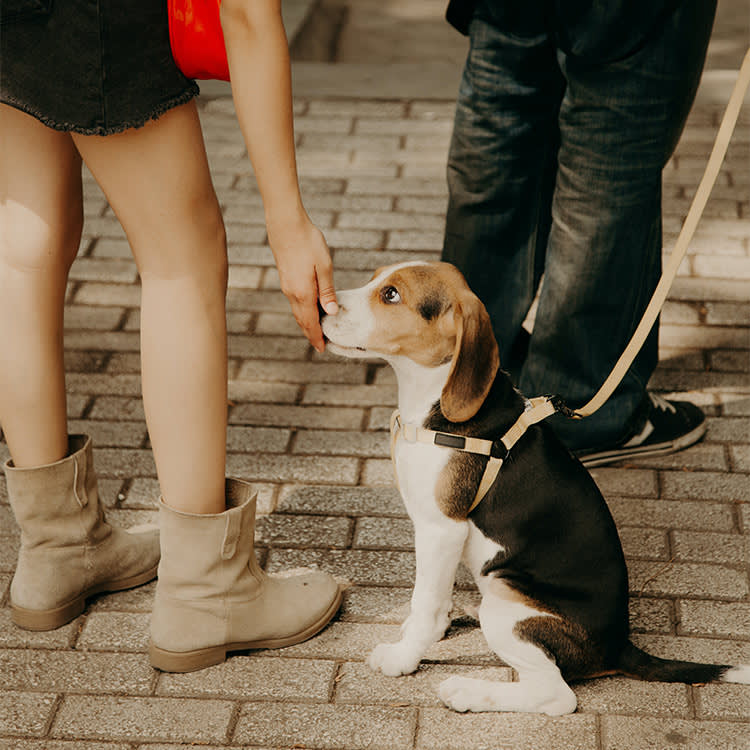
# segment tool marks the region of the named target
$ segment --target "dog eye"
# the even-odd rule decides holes
[[[381,292],[381,299],[387,304],[396,304],[400,303],[401,299],[400,295],[398,291],[395,287],[391,286],[386,286]]]

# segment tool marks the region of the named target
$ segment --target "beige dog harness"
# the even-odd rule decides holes
[[[391,442],[391,457],[395,469],[395,448],[399,437],[411,443],[417,442],[487,456],[488,461],[474,499],[468,511],[467,515],[479,504],[494,482],[510,450],[525,433],[530,426],[543,420],[557,411],[564,411],[565,407],[555,397],[543,396],[526,401],[526,409],[507,432],[497,441],[457,435],[450,433],[430,430],[416,424],[402,421],[399,410],[394,410],[390,419]],[[500,443],[504,448],[504,455],[501,457],[492,455]]]

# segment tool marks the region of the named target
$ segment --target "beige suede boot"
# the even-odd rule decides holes
[[[189,672],[223,662],[230,651],[288,646],[313,636],[327,624],[339,608],[342,596],[341,588],[329,574],[318,572],[283,578],[266,575],[257,562],[253,548],[256,500],[248,483],[228,478],[226,485],[227,510],[221,514],[201,515],[178,512],[162,502],[160,514],[162,555],[151,625],[150,659],[153,666],[164,671]]]
[[[21,544],[17,566],[10,590],[12,619],[20,627],[31,630],[50,630],[64,625],[84,611],[85,599],[99,592],[127,589],[144,583],[156,577],[159,557],[159,542],[157,529],[132,533],[110,526],[105,520],[98,494],[97,479],[93,467],[91,439],[85,435],[69,436],[69,452],[67,457],[53,464],[32,468],[16,468],[11,461],[6,462],[5,469],[10,504],[21,531]]]

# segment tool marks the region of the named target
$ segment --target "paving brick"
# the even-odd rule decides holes
[[[73,264],[70,271],[69,278],[75,281],[100,281],[108,283],[120,283],[127,284],[134,283],[137,278],[137,270],[134,261],[125,259],[79,258]]]
[[[101,477],[128,478],[135,476],[156,476],[156,470],[152,453],[148,450],[118,449],[105,448],[100,450],[94,447],[94,461],[97,468],[97,472]]]
[[[447,678],[455,674],[501,682],[511,682],[513,671],[507,667],[457,667],[450,665],[422,664],[415,673],[394,678],[375,672],[365,664],[348,662],[342,666],[336,681],[336,703],[365,704],[386,704],[392,706],[442,706],[438,691],[439,684]]]
[[[717,442],[729,442],[733,443],[746,442],[750,442],[750,417],[729,417],[725,416],[720,418],[708,418],[708,432],[707,439]]]
[[[78,648],[94,651],[145,652],[149,640],[148,617],[142,613],[112,612],[93,612],[87,617],[77,644]],[[138,659],[138,663],[145,664],[145,659]]]
[[[303,334],[301,330],[291,313],[262,313],[257,317],[257,321],[254,327],[253,332],[259,335],[302,336]]]
[[[655,599],[639,596],[631,596],[629,603],[630,626],[632,632],[647,632],[667,634],[673,632],[673,610],[671,600]]]
[[[425,221],[426,226],[425,229],[432,229],[432,231],[423,231],[419,232],[413,231],[408,226],[403,229],[394,228],[389,234],[386,246],[386,250],[435,251],[441,251],[443,244],[443,235],[442,231],[438,229],[439,222],[433,217],[431,221]]]
[[[136,422],[122,421],[113,423],[97,420],[69,420],[69,430],[70,434],[83,433],[90,435],[95,445],[99,447],[123,447],[136,448],[142,446],[147,436],[146,422]]]
[[[750,475],[744,474],[726,474],[714,472],[664,472],[662,476],[663,498],[736,501],[750,499]]]
[[[23,691],[63,692],[67,693],[126,694],[146,695],[151,692],[154,672],[143,657],[126,654],[97,654],[84,652],[14,649],[0,651],[0,664],[5,688]]]
[[[345,100],[333,100],[317,99],[310,102],[308,116],[323,116],[335,119],[342,117],[358,117],[391,119],[405,116],[407,103],[401,101],[389,101]]]
[[[712,684],[695,688],[697,699],[697,716],[701,718],[722,719],[730,720],[734,719],[749,722],[745,727],[745,731],[750,732],[750,692],[746,686],[740,685],[724,685]]]
[[[416,744],[417,750],[515,750],[540,750],[544,748],[587,750],[598,750],[596,721],[592,715],[576,715],[552,718],[533,714],[499,713],[460,714],[444,708],[425,708],[420,710],[419,727]]]
[[[126,239],[118,239],[102,237],[96,240],[94,247],[90,255],[93,258],[107,258],[128,259],[132,258],[132,252],[129,243]]]
[[[608,716],[602,718],[602,750],[665,750],[669,748],[684,748],[684,750],[747,750],[750,746],[745,725],[728,722],[718,722],[704,723],[679,719],[656,719],[620,716]]]
[[[728,567],[690,563],[664,563],[633,560],[628,560],[631,593],[637,594],[642,591],[651,594],[679,596],[697,596],[709,598],[720,597],[730,599],[741,599],[748,594],[748,576],[742,571]]]
[[[750,354],[746,351],[741,350],[737,351],[718,351],[709,353],[709,357],[710,365],[713,370],[747,373],[750,369]]]
[[[706,318],[706,322],[711,325],[734,325],[747,327],[750,326],[750,303],[744,300],[740,302],[731,302],[709,301],[705,302]]]
[[[99,742],[64,741],[46,740],[24,740],[16,739],[10,740],[0,738],[0,750],[132,750],[128,745],[119,743]]]
[[[374,516],[407,517],[401,498],[395,488],[374,488],[356,487],[348,488],[321,486],[302,486],[300,487],[285,487],[281,495],[278,510],[282,512],[295,513],[308,513],[341,514],[351,516]]]
[[[67,351],[64,354],[64,365],[66,373],[85,372],[94,372],[102,370],[107,359],[107,354],[103,352]]]
[[[360,194],[407,195],[440,196],[447,195],[447,185],[429,179],[409,178],[405,179],[399,178],[390,178],[368,179],[354,177],[347,181],[346,192],[350,194]]]
[[[750,663],[750,642],[717,638],[681,637],[652,634],[634,634],[632,639],[635,645],[660,658],[720,664],[745,664]]]
[[[56,704],[56,695],[37,692],[20,692],[8,690],[3,690],[0,694],[0,734],[8,736],[24,736],[41,737],[45,732],[46,728]],[[18,750],[18,745],[8,745],[14,750]],[[0,743],[8,741],[0,739]]]
[[[678,603],[679,634],[716,635],[730,637],[748,638],[750,634],[750,604],[741,602],[733,602],[729,603],[721,602],[684,600]]]
[[[282,453],[286,451],[291,435],[291,430],[268,427],[250,427],[231,425],[227,431],[227,449],[231,452],[253,453],[261,451],[268,453]]]
[[[722,300],[743,303],[747,303],[746,280],[710,279],[697,277],[693,278],[677,278],[670,289],[670,297],[676,299],[697,301],[710,300]]]
[[[156,586],[156,580],[147,584],[131,589],[95,597],[87,602],[88,619],[86,621],[87,626],[93,613],[106,612],[113,612],[122,613],[133,612],[148,615],[152,610]],[[145,619],[140,620],[136,619],[133,633],[127,632],[121,634],[123,639],[130,643],[133,651],[140,651],[145,645],[143,638],[147,628],[147,623]],[[122,620],[127,626],[131,624],[126,620]],[[114,643],[109,645],[114,648]],[[103,626],[100,631],[104,630]]]
[[[304,358],[309,346],[307,340],[287,337],[269,336],[229,335],[229,356],[250,359],[294,360]]]
[[[367,371],[365,365],[346,362],[281,362],[254,360],[247,360],[242,363],[237,380],[247,379],[253,381],[269,380],[273,382],[310,383],[341,383],[360,384],[364,383]]]
[[[231,410],[229,421],[233,424],[242,424],[301,427],[305,428],[356,429],[360,426],[363,416],[363,410],[358,408],[351,408],[316,406],[303,406],[256,404],[241,404]]]
[[[141,290],[138,286],[122,284],[87,282],[80,285],[75,295],[75,303],[79,305],[97,305],[106,306],[137,307],[140,303]]]
[[[203,700],[176,698],[160,698],[120,697],[100,696],[95,702],[84,696],[65,696],[57,713],[50,734],[56,738],[103,739],[137,742],[148,741],[166,741],[205,744],[211,742],[223,742],[227,737],[234,709],[233,703],[226,700]]]
[[[236,655],[220,665],[188,674],[160,674],[156,695],[190,697],[222,697],[228,695],[241,696],[243,701],[298,701],[322,703],[328,702],[337,668],[335,661],[297,659],[291,658]]]
[[[348,750],[405,750],[412,747],[416,721],[416,710],[409,708],[337,705],[314,706],[284,702],[278,703],[244,704],[233,738],[234,743],[261,743],[288,747],[296,744],[314,748],[337,750],[344,747]]]
[[[231,311],[252,312],[288,312],[290,308],[287,300],[280,291],[254,290],[237,290],[229,289],[227,295],[227,309]]]
[[[688,561],[722,563],[740,565],[747,564],[750,545],[748,538],[735,534],[730,535],[707,532],[698,532],[676,531],[673,535],[673,541],[674,559],[681,561]]]
[[[741,472],[750,472],[750,445],[743,446],[729,446],[732,465],[735,470]]]
[[[703,441],[681,451],[666,455],[647,458],[640,458],[627,463],[635,467],[682,471],[729,471],[724,445],[718,444],[713,444]],[[709,426],[709,435],[705,440],[711,440]]]
[[[334,263],[337,268],[357,269],[372,272],[377,268],[411,260],[439,261],[439,251],[418,251],[414,252],[402,250],[389,251],[383,250],[337,250],[334,254]]]
[[[750,416],[750,398],[735,395],[731,395],[723,401],[723,414],[726,416]]]
[[[378,433],[364,433],[349,431],[319,430],[321,431],[307,430],[298,432],[295,439],[293,449],[295,453],[307,454],[367,456],[388,456],[390,451],[388,435]]]
[[[391,386],[361,385],[351,385],[339,384],[335,385],[317,384],[309,384],[305,390],[303,404],[318,404],[365,407],[386,404],[391,404],[395,407],[397,400],[396,388]]]
[[[669,559],[669,549],[665,530],[625,527],[619,530],[619,535],[626,558],[643,558],[661,560]]]
[[[722,532],[734,532],[734,518],[731,506],[727,504],[706,502],[670,501],[652,500],[644,498],[609,498],[607,502],[618,526],[649,526],[667,528],[675,528],[700,531],[706,529]]]
[[[375,250],[383,247],[385,240],[385,232],[376,229],[342,228],[327,228],[325,235],[327,243],[334,252],[334,268],[346,268],[346,264],[339,263],[339,253],[345,250]],[[393,200],[389,196],[387,200]]]
[[[291,516],[279,514],[273,514],[256,520],[256,542],[261,545],[309,548],[321,547],[328,548],[344,548],[350,544],[352,521],[343,517],[301,516]]]
[[[268,381],[255,381],[231,379],[228,384],[228,394],[230,402],[235,403],[263,402],[274,403],[295,403],[298,399],[299,389],[297,385],[285,383],[276,383]]]
[[[615,714],[619,713],[630,714],[636,713],[640,716],[691,717],[691,710],[687,686],[680,684],[641,682],[633,679],[617,678],[604,678],[577,684],[574,689],[578,699],[578,711],[585,713]]]
[[[252,481],[285,482],[327,482],[343,484],[355,484],[359,473],[359,464],[358,459],[338,457],[294,456],[271,454],[259,454],[251,456],[236,454],[228,454],[226,464],[228,474]]]
[[[41,650],[64,649],[72,647],[79,630],[80,622],[78,618],[56,630],[48,631],[32,631],[19,628],[12,623],[10,607],[0,607],[0,649],[37,649]],[[0,545],[5,546],[8,539],[0,537]],[[12,575],[3,576],[9,586]],[[15,567],[15,544],[12,567]]]
[[[658,497],[658,489],[656,471],[615,468],[595,468],[590,472],[600,490],[605,497],[614,495],[621,496]]]
[[[393,411],[393,407],[375,407],[370,410],[370,414],[367,426],[367,430],[389,430],[390,418]]]
[[[356,584],[405,586],[413,584],[414,574],[414,553],[391,550],[327,550],[313,549],[303,550],[274,548],[270,550],[267,565],[268,572],[276,572],[285,569],[308,566],[315,566]]]
[[[92,307],[80,305],[66,305],[64,316],[64,325],[66,330],[86,329],[103,330],[113,330],[118,327],[125,314],[125,308],[119,307],[106,308],[102,307]]]
[[[389,624],[400,624],[406,619],[410,610],[411,587],[354,586],[347,589],[344,594],[344,601],[338,617],[341,622],[363,622]]]
[[[353,544],[355,548],[373,549],[384,548],[414,550],[414,526],[410,519],[360,517],[357,521]]]
[[[393,486],[395,483],[392,464],[390,459],[369,459],[365,461],[362,473],[361,482],[364,486]]]

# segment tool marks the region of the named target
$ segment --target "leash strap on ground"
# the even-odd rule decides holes
[[[750,81],[750,48],[745,56],[721,123],[710,157],[687,216],[652,298],[634,334],[612,371],[599,390],[589,402],[572,413],[573,418],[584,418],[594,413],[607,401],[621,381],[641,348],[659,314],[702,215],[726,154]]]

